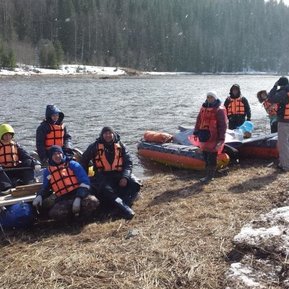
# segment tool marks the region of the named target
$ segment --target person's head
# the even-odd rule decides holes
[[[268,98],[268,95],[266,90],[262,90],[257,93],[257,97],[259,102],[262,103]]]
[[[54,105],[47,105],[46,110],[45,116],[47,121],[52,124],[57,124],[61,123],[64,117],[64,115],[58,107]]]
[[[289,81],[288,83],[288,78],[284,76],[283,76],[279,78],[278,83],[278,84],[280,87],[288,85]]]
[[[230,89],[230,96],[234,98],[238,98],[241,94],[240,90],[240,86],[237,84],[233,84],[231,88]]]
[[[49,156],[49,164],[52,165],[58,165],[62,163],[64,163],[66,158],[62,149],[60,146],[55,145],[50,147],[48,154]]]
[[[208,103],[211,104],[213,103],[218,99],[217,94],[215,91],[209,91],[207,94],[207,98],[206,98]]]
[[[13,138],[15,133],[13,127],[11,125],[7,124],[1,124],[0,127],[0,137],[1,141],[3,141],[5,143],[10,143],[10,142]]]
[[[103,127],[103,128],[100,135],[101,139],[106,143],[111,143],[115,141],[115,133],[113,128],[108,126],[107,127]]]

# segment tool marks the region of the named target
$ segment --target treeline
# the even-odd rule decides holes
[[[289,71],[289,24],[289,8],[282,3],[278,4],[274,1],[265,2],[263,0],[77,0],[0,0],[0,37],[2,50],[10,51],[17,62],[55,68],[62,63],[76,63],[90,65],[121,66],[145,70],[170,71],[209,72],[262,71],[273,71],[285,73]]]

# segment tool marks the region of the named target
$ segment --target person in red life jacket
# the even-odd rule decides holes
[[[211,91],[207,93],[207,99],[203,104],[197,117],[193,135],[198,138],[199,146],[202,151],[206,166],[206,176],[200,179],[201,183],[206,183],[210,182],[214,178],[217,165],[217,154],[222,151],[224,145],[226,129],[227,129],[227,118],[225,108],[221,107],[221,101],[217,97],[216,91]]]
[[[239,127],[245,122],[247,116],[247,121],[251,121],[251,111],[250,106],[247,99],[243,96],[242,97],[240,87],[238,84],[234,84],[230,89],[230,92],[224,103],[224,105],[227,111],[227,114],[229,122],[229,129],[235,129]]]
[[[73,215],[77,216],[79,215],[86,218],[89,217],[95,213],[99,203],[98,199],[94,196],[90,194],[90,181],[86,173],[80,164],[75,161],[70,159],[65,156],[61,146],[52,146],[49,150],[48,157],[49,155],[49,166],[43,171],[43,184],[41,189],[37,194],[36,198],[34,199],[33,204],[36,207],[41,207],[43,200],[49,197],[54,191],[55,197],[56,195],[55,203],[48,213],[50,218],[60,221],[68,221]]]
[[[27,151],[16,142],[14,140],[14,136],[15,132],[12,126],[8,124],[1,124],[0,127],[0,191],[3,193],[10,193],[10,189],[19,185],[25,185],[30,184],[35,182],[34,175],[34,169],[36,165],[39,165],[37,161],[31,157]]]
[[[131,207],[139,192],[140,188],[140,184],[132,174],[132,160],[124,144],[120,140],[120,136],[110,127],[104,127],[96,141],[89,146],[83,154],[80,162],[86,171],[88,171],[89,163],[93,163],[94,176],[91,178],[91,182],[97,196],[104,208],[116,207],[120,209],[124,217],[125,218],[129,219],[133,218],[135,214]]]
[[[61,146],[66,154],[72,154],[72,148],[71,137],[67,130],[66,126],[63,124],[64,114],[57,106],[53,105],[47,105],[46,110],[46,117],[37,129],[36,134],[36,147],[41,163],[46,164],[48,160],[48,151],[51,146],[56,145]]]
[[[278,126],[277,115],[278,105],[275,103],[273,103],[269,102],[268,97],[267,91],[266,90],[262,90],[257,93],[257,95],[258,101],[263,105],[268,115],[270,121],[271,133],[276,133],[278,129],[277,130]]]
[[[278,141],[279,159],[279,163],[277,167],[283,171],[288,172],[289,170],[289,89],[288,78],[283,76],[276,82],[271,90],[268,95],[268,99],[270,103],[274,103],[278,104],[277,116],[278,124]]]

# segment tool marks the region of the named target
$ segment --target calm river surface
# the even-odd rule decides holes
[[[74,146],[84,151],[88,145],[95,140],[103,126],[112,126],[120,133],[122,141],[126,144],[133,156],[134,164],[134,173],[140,177],[150,176],[153,172],[138,159],[136,147],[145,130],[158,130],[173,133],[177,131],[178,124],[190,127],[195,123],[196,116],[202,103],[206,97],[206,92],[210,90],[216,90],[220,99],[224,101],[232,84],[237,83],[241,86],[241,92],[250,102],[252,113],[252,120],[255,125],[256,131],[270,132],[269,123],[264,110],[256,98],[256,93],[262,89],[270,90],[280,76],[254,75],[180,75],[176,76],[152,76],[137,78],[97,79],[92,76],[62,77],[41,76],[9,78],[1,78],[1,99],[0,122],[10,123],[16,131],[15,139],[29,151],[35,150],[35,135],[36,129],[44,117],[46,104],[55,104],[65,113],[64,121],[73,139]]]

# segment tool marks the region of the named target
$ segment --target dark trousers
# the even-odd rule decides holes
[[[203,151],[203,156],[206,164],[206,168],[210,167],[212,168],[216,168],[217,164],[217,152],[213,152]]]

